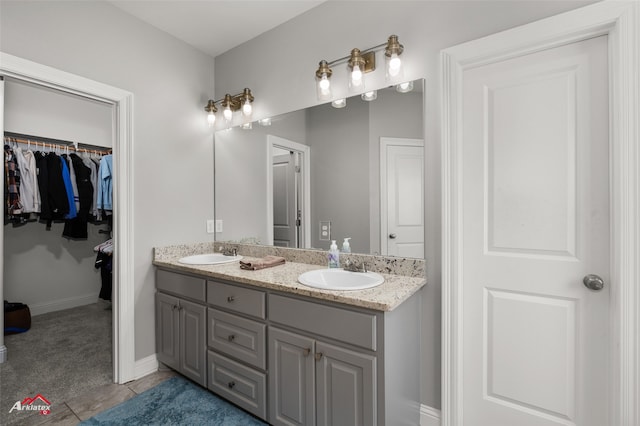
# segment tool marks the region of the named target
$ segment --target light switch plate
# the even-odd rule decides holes
[[[219,219],[215,221],[215,232],[223,232],[223,220]]]
[[[206,221],[206,225],[207,233],[214,233],[215,231],[215,221],[212,219]]]

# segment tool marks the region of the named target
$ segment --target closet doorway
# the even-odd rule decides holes
[[[133,94],[120,89],[0,52],[0,76],[80,96],[89,99],[106,103],[112,106],[113,162],[113,210],[114,218],[112,231],[115,243],[113,269],[113,381],[117,383],[125,383],[135,378],[135,364],[134,321],[135,315],[134,306],[133,270],[131,257],[133,236],[129,233],[132,220],[132,174],[130,162],[132,157],[132,108]],[[10,356],[4,343],[4,337],[0,335],[0,363]],[[4,270],[4,253],[0,253],[0,271]],[[3,103],[0,103],[0,115],[4,116]],[[4,131],[3,121],[0,119],[0,130]],[[4,240],[4,230],[0,234],[0,239]],[[3,286],[0,286],[0,296],[3,296]],[[4,187],[0,192],[4,196]]]

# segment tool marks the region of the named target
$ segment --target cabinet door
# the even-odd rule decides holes
[[[174,369],[179,369],[179,349],[180,345],[179,338],[179,322],[178,299],[174,297],[161,293],[156,293],[156,348],[158,361],[161,362]]]
[[[180,334],[181,338],[180,347],[180,366],[179,371],[202,386],[206,386],[206,310],[205,306],[200,305],[182,300],[179,300],[180,324]]]
[[[269,422],[274,425],[302,425],[311,426],[315,425],[315,400],[314,357],[314,340],[303,336],[285,331],[274,327],[269,327],[269,391],[270,415]]]
[[[345,426],[358,425],[367,426],[376,424],[376,357],[360,353],[317,341],[316,346],[317,414],[317,425],[322,426],[338,425]]]

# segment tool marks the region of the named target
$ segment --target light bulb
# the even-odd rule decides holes
[[[210,127],[214,125],[216,120],[216,117],[214,112],[210,110],[207,116],[207,120]]]
[[[319,88],[322,94],[329,94],[330,92],[330,82],[325,73],[322,77],[321,79],[318,83]]]
[[[388,62],[388,72],[389,76],[394,77],[398,76],[400,72],[402,64],[401,60],[396,53],[393,53],[390,58]]]
[[[359,66],[355,64],[351,73],[351,82],[353,87],[356,88],[360,87],[363,83],[363,79],[362,72]]]
[[[365,101],[372,101],[376,99],[377,97],[377,91],[368,91],[370,92],[366,92],[361,95],[361,99]]]
[[[332,106],[335,108],[342,108],[346,107],[346,99],[342,98],[343,99],[339,99],[332,101]]]
[[[227,105],[224,109],[223,113],[224,117],[227,121],[230,121],[232,119],[233,115],[233,113],[229,105]]]
[[[242,110],[243,114],[248,117],[249,116],[252,114],[252,106],[249,100],[247,99],[246,99],[243,105]]]

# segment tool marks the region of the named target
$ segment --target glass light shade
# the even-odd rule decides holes
[[[252,123],[250,122],[246,123],[245,123],[241,125],[241,128],[244,130],[251,130],[252,128]]]
[[[225,120],[230,121],[232,120],[233,114],[232,109],[231,111],[230,105],[226,105],[223,111],[223,115],[225,119]]]
[[[324,101],[332,98],[331,89],[331,83],[326,73],[323,73],[321,78],[317,82],[317,94],[318,100]]]
[[[331,105],[335,108],[342,108],[346,107],[346,99],[342,98],[344,99],[339,99],[332,101]]]
[[[252,114],[252,107],[251,102],[247,99],[246,99],[242,107],[242,112],[245,117],[250,117]]]
[[[207,116],[207,120],[210,127],[211,127],[215,124],[216,118],[214,111],[210,110]]]
[[[404,82],[396,85],[396,91],[400,93],[407,93],[412,91],[414,87],[413,85],[413,81],[407,81],[409,82]]]
[[[361,99],[365,101],[372,101],[376,99],[377,99],[377,91],[368,91],[370,92],[366,92],[361,95]]]
[[[360,92],[365,89],[364,74],[359,65],[355,64],[352,69],[350,73],[349,85],[349,89],[353,92]]]
[[[388,82],[394,82],[401,81],[404,75],[402,61],[399,56],[395,52],[388,57],[386,57],[386,78]]]
[[[271,124],[271,119],[269,118],[264,118],[258,121],[261,126],[270,126]]]

